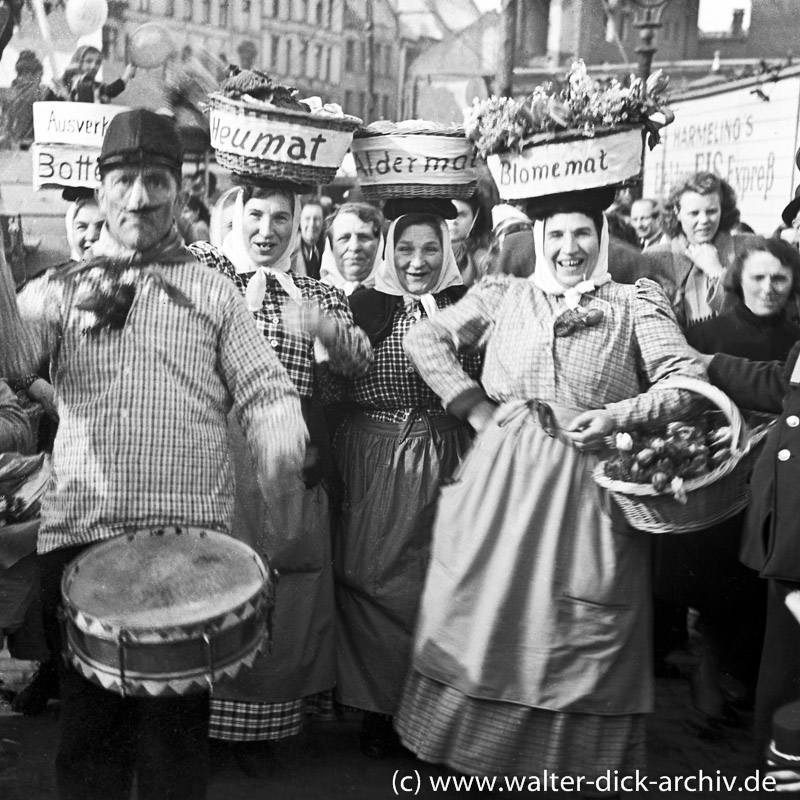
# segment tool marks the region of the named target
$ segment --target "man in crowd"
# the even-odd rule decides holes
[[[382,256],[381,237],[384,220],[382,213],[373,206],[365,203],[349,203],[343,205],[329,218],[327,223],[329,248],[323,257],[321,275],[322,282],[340,289],[348,296],[360,287],[368,287],[374,285],[375,275]]]
[[[305,447],[305,432],[297,391],[272,350],[259,333],[231,281],[199,264],[177,234],[174,221],[178,206],[183,151],[174,122],[144,109],[118,114],[108,127],[99,161],[101,183],[97,196],[107,222],[84,264],[77,266],[62,280],[49,281],[44,295],[20,310],[41,355],[50,352],[60,419],[54,454],[53,482],[42,504],[39,543],[45,625],[54,653],[62,650],[56,614],[60,601],[60,580],[68,563],[96,542],[134,531],[189,525],[228,533],[232,514],[233,490],[227,438],[227,416],[232,409],[245,433],[256,461],[259,483],[279,529],[294,531],[299,507],[300,473]],[[128,798],[135,773],[140,798],[206,798],[209,703],[208,693],[163,697],[123,697],[92,683],[67,664],[61,673],[61,736],[56,762],[58,790],[61,800]]]
[[[655,200],[648,198],[643,198],[633,202],[631,209],[631,223],[638,237],[640,248],[644,250],[660,242],[662,237],[659,208]]]
[[[299,274],[319,280],[320,274],[322,253],[326,242],[322,236],[324,219],[323,209],[320,203],[315,200],[305,203],[301,211],[300,220],[299,239],[292,258],[292,269]]]

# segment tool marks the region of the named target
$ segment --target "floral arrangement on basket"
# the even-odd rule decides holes
[[[598,80],[589,76],[582,61],[575,61],[564,82],[537,87],[529,97],[521,100],[493,97],[476,103],[465,112],[465,131],[480,156],[485,157],[502,199],[506,201],[533,199],[573,191],[624,186],[640,177],[643,164],[643,132],[648,131],[651,148],[659,141],[658,130],[673,120],[673,114],[663,107],[662,96],[667,84],[667,77],[659,70],[644,83],[634,76],[626,87],[615,79]]]
[[[424,197],[468,198],[473,194],[479,178],[479,161],[470,141],[466,138],[463,126],[441,124],[424,120],[406,120],[399,122],[379,121],[359,129],[354,136],[352,151],[359,184],[366,199],[384,200],[396,198]]]
[[[659,140],[658,129],[672,121],[673,115],[664,105],[663,97],[668,85],[668,77],[659,68],[645,82],[632,75],[627,86],[614,79],[596,79],[589,76],[583,60],[575,60],[563,83],[552,82],[535,88],[530,96],[522,100],[494,96],[474,103],[465,113],[466,136],[473,141],[480,156],[515,151],[519,152],[545,134],[570,133],[592,138],[598,130],[623,126],[642,126],[649,132],[651,149]]]
[[[743,509],[747,502],[747,479],[756,453],[768,430],[769,423],[763,422],[749,429],[737,408],[725,394],[709,384],[690,378],[672,378],[668,385],[699,394],[715,403],[718,409],[707,411],[689,422],[675,422],[648,431],[620,432],[610,439],[611,456],[597,465],[594,476],[597,483],[609,491],[632,527],[651,532],[683,532],[703,529],[731,517]]]
[[[299,101],[297,89],[275,82],[266,74],[257,70],[242,70],[232,65],[219,91],[209,95],[211,143],[215,150],[218,163],[239,175],[282,181],[305,187],[332,182],[350,146],[354,132],[361,124],[361,119],[344,114],[338,104],[323,104],[317,96]]]

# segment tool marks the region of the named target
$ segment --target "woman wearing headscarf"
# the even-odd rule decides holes
[[[345,501],[341,524],[334,530],[334,562],[338,625],[336,698],[343,704],[365,710],[360,740],[362,752],[371,757],[386,757],[398,744],[391,725],[409,663],[413,628],[428,561],[435,502],[440,483],[449,477],[469,445],[469,427],[448,414],[403,353],[403,338],[421,319],[434,318],[464,295],[463,282],[454,258],[443,214],[453,214],[450,202],[415,201],[389,225],[384,258],[377,272],[374,288],[360,290],[349,296],[356,323],[366,330],[374,347],[375,359],[367,374],[347,382],[348,413],[336,436],[336,456],[345,484]],[[480,357],[466,354],[460,363],[473,379],[480,373]]]
[[[531,279],[487,276],[456,305],[410,330],[405,352],[450,413],[469,421],[479,434],[453,481],[440,491],[430,564],[417,623],[412,665],[396,722],[403,743],[422,758],[471,774],[556,774],[594,781],[609,770],[622,777],[644,767],[645,712],[652,710],[652,678],[648,671],[650,614],[649,537],[630,529],[617,510],[607,513],[591,473],[612,430],[635,430],[686,417],[695,409],[690,394],[664,384],[671,376],[705,377],[702,365],[692,357],[661,289],[649,280],[617,285],[608,272],[608,227],[602,212],[612,198],[607,190],[586,190],[541,198],[530,204],[537,263]],[[457,355],[484,340],[486,349],[481,385],[463,370]]]
[[[311,440],[309,449],[318,459],[306,465],[302,532],[292,538],[275,529],[265,511],[239,432],[233,429],[231,435],[237,463],[234,533],[268,555],[271,566],[279,572],[271,651],[232,684],[213,692],[211,710],[210,738],[235,743],[233,751],[243,770],[257,774],[264,741],[291,737],[301,732],[306,710],[312,710],[319,694],[332,689],[334,682],[334,618],[328,492],[334,478],[327,433],[317,396],[318,382],[325,371],[347,376],[364,373],[371,361],[372,350],[366,335],[353,325],[353,318],[341,292],[290,271],[291,244],[295,241],[299,223],[300,197],[284,183],[246,183],[235,195],[232,230],[223,239],[222,253],[208,243],[198,242],[189,247],[199,259],[228,276],[240,290],[256,324],[276,352],[299,391]]]

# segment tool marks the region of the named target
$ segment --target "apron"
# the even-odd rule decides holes
[[[631,714],[652,711],[650,537],[629,528],[615,506],[610,517],[591,474],[598,457],[579,452],[559,438],[557,420],[566,421],[579,412],[519,400],[500,407],[493,423],[475,442],[451,484],[442,487],[433,537],[432,557],[418,620],[413,667],[420,673],[474,698],[514,703],[551,710],[596,714]]]

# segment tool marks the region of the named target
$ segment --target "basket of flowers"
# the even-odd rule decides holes
[[[239,175],[287,182],[302,186],[327,184],[332,181],[350,146],[354,132],[361,124],[362,120],[344,114],[338,105],[321,103],[317,97],[298,101],[296,89],[273,82],[270,77],[256,70],[242,70],[232,66],[229,76],[218,91],[209,95],[210,136],[218,164]]]
[[[406,120],[399,123],[380,121],[359,129],[355,134],[351,147],[360,188],[367,199],[385,200],[399,198],[431,197],[468,198],[474,193],[479,177],[479,160],[462,126],[444,125],[422,120]]]
[[[675,378],[661,385],[691,391],[711,401],[717,407],[687,422],[673,422],[662,428],[644,431],[617,433],[610,442],[613,453],[595,468],[594,477],[597,484],[609,492],[633,528],[652,533],[678,533],[702,530],[733,516],[745,508],[748,501],[748,479],[755,457],[770,425],[766,421],[750,429],[736,406],[723,392],[707,383],[689,378]]]
[[[598,80],[589,76],[583,61],[576,60],[563,82],[536,87],[531,95],[523,99],[492,97],[475,103],[465,113],[465,131],[480,157],[485,158],[503,200],[529,199],[568,191],[624,185],[641,176],[645,134],[652,148],[659,140],[658,130],[673,120],[673,115],[662,103],[668,80],[660,69],[644,82],[633,75],[626,86],[615,79]]]

